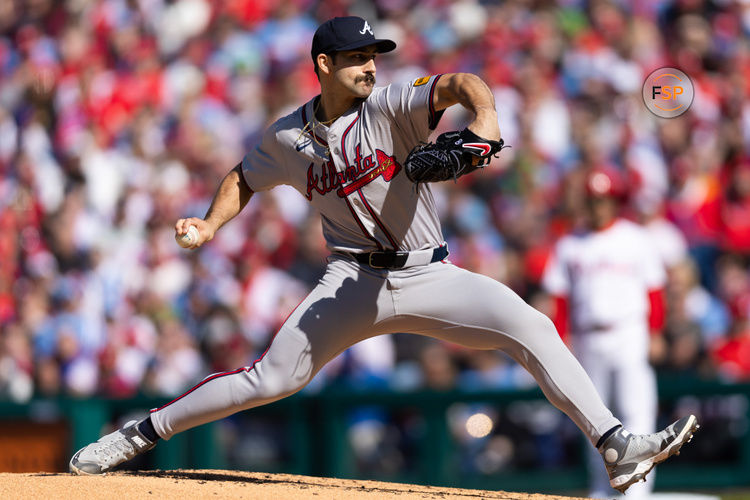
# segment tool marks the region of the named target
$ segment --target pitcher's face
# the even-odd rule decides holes
[[[360,49],[337,52],[333,58],[331,67],[332,71],[330,82],[337,87],[340,91],[348,94],[352,97],[363,99],[367,98],[371,94],[375,84],[376,67],[374,62],[377,52],[375,46],[368,46]]]

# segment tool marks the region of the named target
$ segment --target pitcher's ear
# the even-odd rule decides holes
[[[334,58],[329,54],[320,53],[316,58],[318,66],[320,72],[327,75],[333,73]]]

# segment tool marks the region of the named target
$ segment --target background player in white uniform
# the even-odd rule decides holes
[[[212,375],[180,397],[151,412],[142,422],[133,422],[77,452],[70,461],[72,472],[98,475],[183,430],[294,394],[307,384],[327,362],[356,342],[381,334],[403,332],[427,335],[477,349],[503,349],[532,373],[549,400],[568,415],[609,460],[613,481],[625,489],[686,442],[698,426],[693,416],[683,418],[659,434],[638,437],[625,432],[600,399],[587,375],[559,338],[551,321],[497,281],[456,267],[445,260],[447,254],[430,186],[412,184],[401,171],[401,162],[420,141],[426,141],[445,107],[460,103],[475,115],[468,128],[481,137],[498,141],[500,135],[493,97],[487,86],[475,75],[463,74],[424,77],[412,82],[375,88],[375,55],[395,49],[393,41],[376,39],[369,24],[359,17],[335,18],[317,28],[311,52],[321,84],[321,94],[269,127],[260,145],[224,177],[205,218],[182,219],[176,223],[177,234],[186,234],[191,224],[200,232],[194,248],[212,239],[218,229],[242,210],[254,192],[287,183],[302,193],[321,214],[325,239],[331,252],[325,275],[285,322],[262,357],[251,366]]]
[[[647,231],[639,225],[618,217],[620,199],[624,194],[624,186],[614,170],[596,169],[588,174],[585,181],[588,227],[563,237],[558,242],[543,277],[543,286],[554,297],[557,310],[554,315],[556,325],[564,337],[567,333],[566,320],[569,311],[570,345],[605,402],[611,404],[626,428],[639,433],[653,432],[656,420],[657,398],[655,375],[649,361],[650,343],[659,342],[664,319],[662,295],[666,277],[664,267]],[[598,498],[611,496],[605,469],[596,453],[588,458],[591,478],[591,496]],[[628,498],[647,497],[654,482],[636,485],[628,491]]]

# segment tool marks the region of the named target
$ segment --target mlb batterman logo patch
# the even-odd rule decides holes
[[[420,86],[425,84],[429,81],[430,77],[431,76],[426,76],[424,77],[419,78],[414,82],[413,86]]]

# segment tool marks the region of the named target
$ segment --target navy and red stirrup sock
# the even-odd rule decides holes
[[[149,416],[137,424],[137,428],[139,432],[151,442],[156,442],[160,437],[156,432],[152,422],[150,416]]]
[[[599,449],[603,444],[606,440],[609,437],[618,429],[622,427],[622,425],[616,425],[607,431],[601,436],[596,445],[596,448]]]

